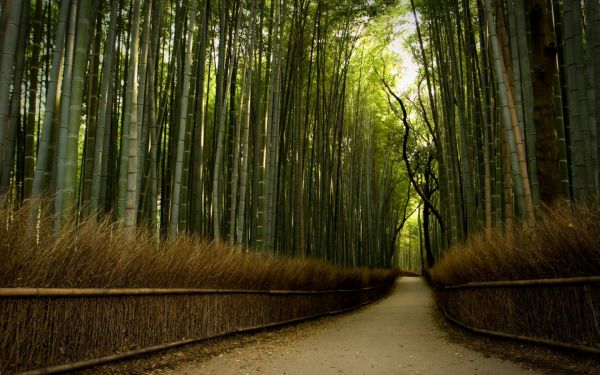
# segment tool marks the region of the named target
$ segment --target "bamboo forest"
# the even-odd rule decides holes
[[[300,346],[294,359],[282,356],[296,332],[275,330],[272,346],[280,348],[278,360],[247,363],[261,374],[320,374],[333,367],[350,374],[413,373],[398,371],[411,365],[421,373],[476,374],[478,360],[487,373],[516,373],[573,367],[577,373],[600,373],[600,331],[596,317],[600,312],[600,87],[600,0],[0,0],[0,316],[0,373],[60,373],[109,363],[107,372],[141,374],[191,363],[190,373],[238,373],[229,365],[240,361],[229,354],[220,361],[189,351],[171,356],[163,350],[191,344],[219,353],[210,339],[280,326],[306,328],[299,321],[357,310],[321,324],[347,336],[319,336],[319,353],[307,352],[305,362]],[[521,341],[521,350],[493,338],[470,345],[467,331]],[[369,358],[337,363],[333,353],[341,347]],[[454,367],[450,352],[462,353],[459,367]],[[369,335],[381,335],[381,343],[371,347]],[[122,359],[153,352],[158,354],[128,361]],[[405,325],[418,333],[418,339],[404,333]],[[449,342],[439,329],[457,337]],[[357,318],[343,330],[344,320]],[[413,349],[417,341],[428,350]]]

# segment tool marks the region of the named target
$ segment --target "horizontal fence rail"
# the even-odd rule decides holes
[[[448,290],[456,289],[479,288],[508,287],[524,287],[556,285],[570,285],[583,284],[600,283],[600,276],[584,276],[582,277],[554,278],[536,279],[514,280],[487,281],[475,282],[471,282],[462,284],[448,285],[436,285],[437,288]]]
[[[208,289],[186,288],[0,288],[0,297],[16,297],[89,297],[112,296],[166,295],[193,294],[239,294],[288,295],[328,294],[345,293],[354,293],[377,289],[384,285],[377,285],[369,287],[353,289],[323,290],[249,290],[227,289]]]
[[[600,324],[598,318],[600,314],[600,276],[575,277],[472,282],[452,285],[435,285],[438,297],[438,305],[443,315],[451,322],[467,330],[486,335],[594,354],[600,354]]]
[[[595,354],[600,354],[600,348],[597,348],[551,340],[519,335],[496,331],[473,327],[462,322],[454,318],[447,312],[443,306],[438,304],[438,306],[445,317],[447,319],[453,323],[469,331],[490,336],[520,341],[537,344],[559,348],[572,350]]]
[[[163,288],[0,288],[0,348],[0,373],[33,374],[60,373],[108,363],[131,357],[239,333],[250,332],[354,310],[371,303],[385,295],[391,284],[382,284],[355,289],[319,290],[251,290],[229,289]]]

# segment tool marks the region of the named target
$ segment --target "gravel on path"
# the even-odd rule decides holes
[[[160,369],[153,374],[190,374],[303,374],[382,374],[438,374],[442,375],[488,374],[501,375],[536,374],[536,370],[523,367],[513,362],[489,356],[483,353],[469,349],[462,345],[448,341],[447,336],[434,321],[432,310],[434,302],[432,293],[422,278],[401,278],[388,297],[372,305],[336,319],[331,319],[308,335],[301,335],[277,342],[266,343],[256,342],[215,356],[203,362],[189,362],[173,369]]]

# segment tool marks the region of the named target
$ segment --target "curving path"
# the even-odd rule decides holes
[[[341,317],[327,321],[316,332],[291,338],[267,348],[250,345],[215,357],[204,363],[191,365],[173,370],[173,374],[367,374],[438,374],[442,375],[495,374],[534,374],[535,371],[526,369],[514,363],[487,356],[446,340],[444,334],[436,328],[432,318],[433,295],[422,278],[401,278],[389,297],[372,305]]]

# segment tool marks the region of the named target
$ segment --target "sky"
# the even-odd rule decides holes
[[[404,94],[417,78],[419,67],[412,57],[412,53],[406,46],[405,35],[410,35],[416,33],[416,27],[412,13],[409,12],[397,19],[396,25],[394,25],[394,35],[396,36],[391,43],[389,48],[400,56],[400,66],[393,70],[392,73],[397,74],[399,79],[397,80],[396,91]]]

